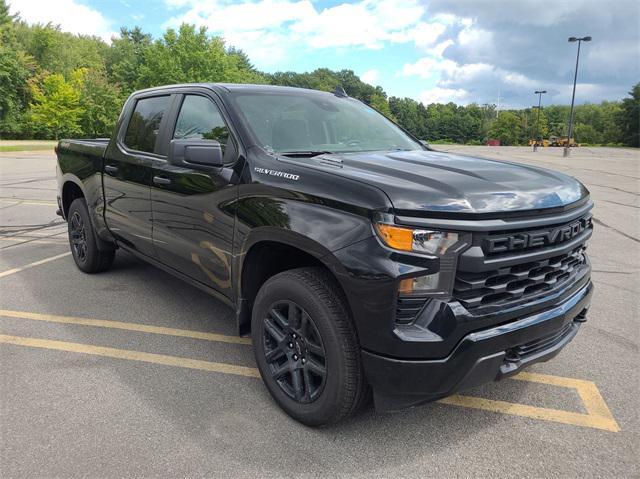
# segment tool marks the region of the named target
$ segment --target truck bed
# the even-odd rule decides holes
[[[58,181],[62,184],[68,180],[76,183],[84,192],[88,205],[98,205],[102,200],[102,173],[104,156],[109,144],[109,139],[96,138],[98,139],[66,139],[60,140],[56,149],[58,160]],[[73,193],[63,190],[63,195]]]
[[[94,139],[64,139],[59,141],[57,152],[71,151],[86,155],[102,157],[109,143],[110,139],[108,138],[98,138]]]

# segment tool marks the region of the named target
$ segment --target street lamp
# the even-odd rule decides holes
[[[570,142],[572,137],[573,131],[573,125],[574,105],[576,85],[580,50],[581,45],[582,41],[588,42],[592,40],[592,36],[586,36],[581,38],[571,37],[567,40],[570,42],[578,42],[578,46],[574,78],[572,98],[570,116],[569,118],[568,135],[567,141],[564,148],[563,157],[568,157],[569,155]]]
[[[541,101],[541,95],[547,93],[547,91],[543,90],[541,91],[535,91],[534,94],[537,94],[539,97],[537,117],[536,128],[536,132],[535,139],[533,147],[533,152],[537,151],[538,143],[540,137],[539,136],[539,123],[540,119]]]

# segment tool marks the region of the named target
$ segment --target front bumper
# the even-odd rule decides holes
[[[397,410],[434,400],[477,385],[496,380],[515,374],[525,367],[537,362],[546,361],[554,356],[573,339],[586,315],[593,291],[593,286],[590,281],[569,298],[549,309],[490,328],[470,333],[464,337],[447,357],[433,360],[413,360],[392,358],[366,351],[361,352],[367,378],[374,391],[376,409],[384,411]]]

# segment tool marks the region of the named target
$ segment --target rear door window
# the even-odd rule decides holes
[[[159,97],[142,98],[137,101],[125,134],[124,142],[128,149],[139,151],[152,153],[154,152],[159,129],[162,119],[170,104],[170,96],[157,96]]]

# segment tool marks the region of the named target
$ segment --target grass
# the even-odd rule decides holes
[[[0,145],[0,152],[8,152],[29,151],[34,151],[53,150],[54,145]]]
[[[40,151],[53,150],[58,141],[40,140],[0,140],[0,152],[36,151]]]

